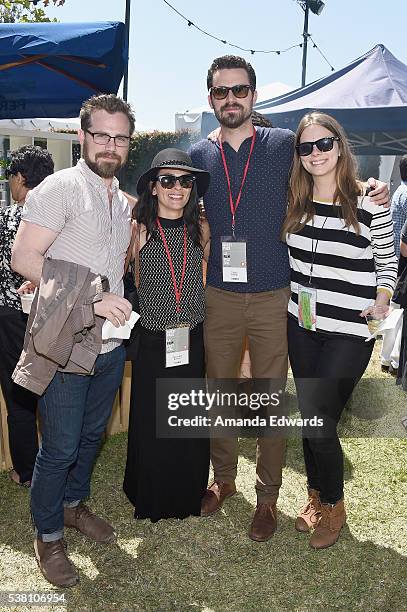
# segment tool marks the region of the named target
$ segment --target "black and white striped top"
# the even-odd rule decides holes
[[[390,210],[373,204],[368,197],[359,198],[357,215],[361,231],[358,236],[353,227],[344,226],[341,207],[330,203],[314,202],[315,215],[300,231],[287,236],[291,273],[291,286],[292,294],[288,308],[290,315],[298,319],[298,284],[305,285],[309,283],[312,259],[314,259],[312,278],[312,283],[317,289],[317,331],[338,333],[367,338],[369,334],[365,319],[360,316],[360,312],[375,300],[377,288],[383,288],[392,293],[397,275],[397,260],[394,250],[393,227]]]

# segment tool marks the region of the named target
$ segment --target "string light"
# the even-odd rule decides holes
[[[313,39],[311,35],[309,35],[309,39],[311,40],[313,44],[313,48],[316,48],[317,50],[329,66],[330,66],[331,70],[331,71],[335,71],[335,69],[324,54],[318,46]]]
[[[248,49],[220,38],[201,28],[175,8],[168,0],[163,0],[164,3],[183,19],[187,23],[188,27],[193,27],[203,34],[225,45],[229,45],[230,46],[251,54],[260,53],[269,54],[274,53],[278,56],[295,48],[303,48],[303,42],[293,45],[281,50],[264,50]],[[335,69],[310,35],[307,35],[313,44],[313,48],[317,49],[317,50],[330,67],[333,72]]]
[[[233,43],[231,43],[224,39],[218,37],[203,29],[186,17],[173,6],[166,0],[162,1],[177,14],[186,22],[189,27],[193,27],[203,34],[221,43],[251,54],[252,56],[256,53],[271,54],[273,53],[279,55],[283,53],[287,52],[295,48],[302,48],[302,43],[292,45],[284,49],[278,50],[263,50],[249,49]]]

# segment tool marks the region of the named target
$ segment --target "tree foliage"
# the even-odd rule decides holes
[[[33,22],[43,22],[58,21],[55,19],[52,20],[48,18],[44,9],[48,7],[50,3],[56,6],[62,6],[65,2],[65,0],[37,0],[36,4],[31,0],[0,0],[0,23]],[[39,7],[37,6],[41,3],[44,8]]]

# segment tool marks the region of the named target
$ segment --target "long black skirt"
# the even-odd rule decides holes
[[[163,518],[185,518],[190,515],[199,516],[202,497],[206,489],[209,469],[209,439],[178,439],[156,438],[156,378],[202,378],[204,374],[204,356],[202,324],[190,331],[190,352],[188,365],[169,368],[165,368],[165,332],[154,332],[141,328],[140,346],[137,358],[132,364],[132,380],[127,462],[123,489],[129,500],[135,507],[134,517],[141,519],[150,518],[153,523]]]

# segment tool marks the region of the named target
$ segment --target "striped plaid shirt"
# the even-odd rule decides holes
[[[109,281],[111,292],[123,297],[123,272],[126,253],[130,240],[130,231],[131,211],[128,201],[119,189],[118,181],[114,177],[112,185],[112,202],[110,207],[106,183],[88,167],[84,160],[80,159],[75,167],[62,170],[51,175],[29,193],[22,217],[26,221],[49,229],[57,233],[57,237],[48,250],[46,256],[75,263],[89,267],[92,272],[106,276]],[[103,342],[102,353],[110,351],[120,344],[116,339]]]

